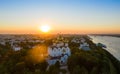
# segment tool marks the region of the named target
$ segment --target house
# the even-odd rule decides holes
[[[21,47],[17,46],[13,46],[13,50],[16,51],[18,51],[22,49]]]
[[[79,49],[85,50],[87,50],[85,51],[90,50],[89,44],[88,44],[85,42],[81,44],[80,45]]]

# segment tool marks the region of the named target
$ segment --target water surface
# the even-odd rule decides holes
[[[94,36],[90,35],[91,39],[92,38],[94,43],[102,43],[106,45],[107,46],[106,50],[116,57],[116,58],[120,60],[120,38],[116,37],[108,36]]]

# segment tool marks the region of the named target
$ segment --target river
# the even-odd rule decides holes
[[[107,46],[106,50],[109,52],[119,60],[120,60],[120,38],[116,37],[108,36],[97,36],[89,35],[90,38],[92,38],[94,43],[101,43],[106,45]]]

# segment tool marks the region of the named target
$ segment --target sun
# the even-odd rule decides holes
[[[50,31],[50,26],[46,25],[42,25],[40,28],[41,31],[46,33]]]

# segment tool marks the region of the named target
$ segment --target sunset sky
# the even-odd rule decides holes
[[[24,33],[40,33],[39,27],[42,25],[49,25],[51,28],[51,33],[60,33],[58,32],[65,33],[78,33],[82,34],[97,33],[109,33],[120,34],[120,0],[0,0],[0,33],[3,34],[7,33],[8,34],[15,33],[19,34]]]

